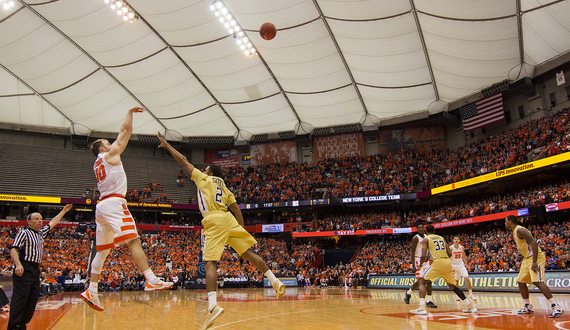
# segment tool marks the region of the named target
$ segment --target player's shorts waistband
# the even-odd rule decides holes
[[[112,194],[101,198],[99,199],[102,201],[109,198],[113,197],[122,198],[124,199],[124,196],[119,194]]]

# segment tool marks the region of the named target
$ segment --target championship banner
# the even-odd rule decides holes
[[[430,191],[432,195],[481,183],[504,177],[513,175],[544,167],[555,164],[564,162],[570,160],[570,152],[560,154],[532,162],[494,172],[469,179],[450,184],[435,188]]]
[[[286,141],[284,142],[270,143],[266,144],[252,145],[250,146],[251,166],[274,164],[274,163],[283,164],[297,162],[297,147],[295,141]]]
[[[469,277],[472,283],[473,291],[514,292],[519,292],[519,289],[517,280],[518,272],[496,272],[488,273],[470,273]],[[387,289],[408,289],[416,280],[415,275],[395,274],[385,275],[370,275],[366,288]],[[545,271],[545,282],[553,293],[570,293],[570,271]],[[450,290],[447,284],[441,277],[431,284],[434,290]],[[464,279],[460,278],[457,285],[462,289],[466,288]],[[535,285],[529,285],[530,292],[541,292]]]
[[[222,168],[229,169],[229,168],[239,166],[239,161],[238,150],[234,148],[235,149],[205,149],[205,163],[210,164],[216,165]]]
[[[298,282],[296,277],[276,277],[287,287],[294,287],[298,286]],[[263,281],[264,287],[272,287],[271,283],[267,277],[263,277]]]
[[[441,150],[446,150],[444,126],[436,126],[414,127],[405,129],[389,130],[380,130],[379,135],[380,154],[393,153],[403,151],[412,151],[416,152],[420,151]]]
[[[318,136],[314,138],[315,162],[329,158],[336,158],[356,156],[365,156],[363,133],[350,133],[346,134],[325,136]]]
[[[0,201],[23,202],[48,203],[59,203],[61,202],[61,198],[57,197],[50,197],[32,196],[14,195],[0,194]]]

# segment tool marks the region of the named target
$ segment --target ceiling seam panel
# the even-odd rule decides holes
[[[74,124],[74,122],[57,107],[52,103],[43,95],[37,91],[18,76],[6,67],[0,63],[0,67],[2,68],[16,79],[25,86],[34,92],[35,95],[39,97],[45,102],[49,105],[67,120],[72,124]]]
[[[329,16],[323,16],[326,18],[332,20],[346,22],[373,22],[391,19],[398,17],[400,17],[410,13],[410,10],[404,12],[384,17],[375,18],[367,19],[346,19]]]
[[[301,124],[301,120],[295,108],[291,102],[289,98],[283,89],[281,85],[268,65],[260,53],[258,53],[258,56],[261,61],[276,84],[288,105],[296,118],[299,124]]]
[[[236,123],[234,120],[224,108],[221,102],[216,98],[212,92],[198,76],[182,58],[175,50],[172,45],[170,45],[146,19],[136,11],[136,9],[127,2],[123,0],[126,3],[136,12],[140,19],[166,46],[179,60],[186,68],[195,78],[199,83],[206,91],[214,101],[215,103],[222,111],[231,122],[238,131],[240,131],[240,127]]]
[[[429,74],[432,82],[436,100],[440,100],[439,94],[432,67],[427,48],[420,23],[415,5],[414,0],[410,0],[410,4],[412,9],[412,12],[420,40],[425,57],[426,62],[428,69]]]
[[[101,64],[80,46],[62,31],[58,28],[52,23],[28,4],[22,0],[19,0],[19,2],[38,17],[57,32],[79,50],[92,61],[114,81],[126,92],[140,105],[146,108],[142,102],[123,84]],[[147,113],[160,125],[166,130],[166,126],[148,109],[146,109]]]
[[[323,14],[322,10],[320,6],[317,2],[317,0],[313,0],[313,3],[317,10],[319,14],[319,16],[322,20],[325,27],[328,32],[333,43],[344,66],[359,100],[364,111],[367,116],[368,114],[368,110],[357,84],[345,58],[331,29],[327,21],[327,19]]]

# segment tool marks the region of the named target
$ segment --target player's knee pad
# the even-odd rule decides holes
[[[91,273],[100,274],[102,270],[104,262],[105,262],[106,258],[110,252],[110,248],[105,250],[99,251],[98,250],[91,264]]]

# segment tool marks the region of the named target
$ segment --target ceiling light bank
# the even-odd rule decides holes
[[[235,39],[237,43],[245,54],[250,56],[254,54],[257,55],[257,51],[253,46],[251,42],[245,33],[237,23],[230,12],[225,6],[221,0],[218,0],[213,2],[210,6],[210,8],[218,19]]]
[[[2,4],[2,6],[5,10],[9,10],[9,9],[14,7],[15,5],[15,4],[13,0],[0,0],[0,4]]]
[[[124,1],[104,0],[105,4],[110,4],[110,9],[115,10],[118,15],[122,17],[124,21],[130,21],[131,23],[139,18],[138,14],[136,14],[135,10],[130,7],[130,5]]]

